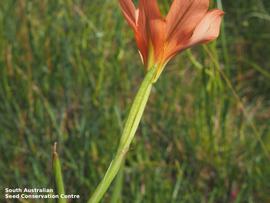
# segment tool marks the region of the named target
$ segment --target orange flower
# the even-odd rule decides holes
[[[178,53],[194,45],[209,42],[217,38],[219,34],[221,21],[224,14],[223,11],[216,9],[208,11],[209,5],[209,0],[174,0],[166,17],[162,17],[156,0],[139,0],[139,4],[137,10],[132,0],[119,0],[122,12],[128,23],[132,27],[141,57],[146,69],[148,69],[156,65],[158,69],[156,80],[169,60]]]

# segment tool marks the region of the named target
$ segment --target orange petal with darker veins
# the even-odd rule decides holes
[[[133,0],[119,0],[119,1],[121,8],[123,14],[130,26],[134,29],[136,28],[136,9],[133,2],[131,1]]]
[[[161,15],[157,1],[158,0],[140,0],[140,1],[143,5],[144,9],[148,19],[150,20],[153,19],[162,18],[162,15]]]
[[[166,24],[164,20],[162,19],[154,19],[149,22],[150,26],[150,30],[151,40],[152,41],[155,52],[155,58],[159,58],[160,55],[164,54],[164,45],[166,34],[165,30],[166,26]]]
[[[214,9],[216,10],[209,11],[202,19],[197,25],[194,30],[192,36],[187,40],[183,40],[180,35],[178,41],[180,42],[173,44],[171,42],[171,46],[166,56],[164,57],[169,58],[171,58],[172,57],[179,52],[183,51],[183,50],[198,44],[206,43],[214,40],[219,36],[222,18],[224,14],[224,12],[218,9]]]
[[[222,18],[222,17],[224,14],[224,12],[220,10],[216,9],[215,10],[209,11],[204,17],[198,25],[197,25],[191,38],[188,45],[189,47],[199,43],[206,43],[216,39],[219,36]]]
[[[143,7],[146,17],[147,22],[146,27],[147,34],[148,36],[151,40],[152,45],[154,49],[154,54],[156,59],[163,53],[164,49],[164,45],[166,34],[166,24],[165,20],[161,14],[157,1],[158,0],[140,0],[140,2],[143,6]]]
[[[206,13],[208,9],[209,5],[209,0],[174,0],[171,6],[168,14],[166,18],[167,26],[167,40],[175,40],[171,38],[173,38],[181,36],[183,39],[187,38],[191,35],[193,30],[195,27]]]

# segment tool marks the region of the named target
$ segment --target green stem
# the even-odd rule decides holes
[[[111,199],[110,203],[121,203],[122,201],[122,197],[121,197],[123,185],[124,172],[124,168],[125,160],[124,161],[123,159],[122,164],[114,181],[115,183],[114,182],[114,187],[112,192]]]
[[[154,77],[156,73],[156,68],[153,68],[148,71],[139,89],[131,107],[130,112],[126,121],[117,152],[108,169],[105,175],[101,181],[93,194],[88,201],[88,203],[97,203],[101,200],[114,178],[117,174],[119,170],[131,143],[134,137],[136,131],[138,127],[140,121],[147,102],[150,94]]]
[[[62,177],[61,164],[59,159],[58,154],[56,150],[56,143],[54,144],[53,155],[53,168],[55,180],[56,185],[57,193],[59,196],[58,203],[64,203],[68,202],[65,200],[67,199],[61,198],[61,194],[65,194],[64,187],[63,179]]]

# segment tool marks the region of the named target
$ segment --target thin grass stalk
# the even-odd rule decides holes
[[[60,160],[58,156],[58,154],[56,148],[56,143],[54,144],[53,153],[53,169],[55,180],[57,193],[59,197],[57,202],[60,203],[67,203],[66,199],[64,198],[60,198],[62,197],[60,196],[65,194],[63,178],[62,177],[62,173]]]
[[[123,161],[118,173],[116,177],[114,186],[111,199],[111,203],[120,203],[122,202],[122,198],[121,197],[123,185],[124,173],[124,167],[125,161]]]

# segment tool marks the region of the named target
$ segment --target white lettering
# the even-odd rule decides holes
[[[5,194],[5,198],[8,199],[19,199],[20,196],[18,195],[20,194],[14,195]]]
[[[22,192],[22,189],[20,188],[5,188],[5,192],[8,193],[17,193]]]
[[[65,199],[78,199],[81,197],[78,195],[70,194],[68,195],[62,194],[61,193],[60,198]]]

